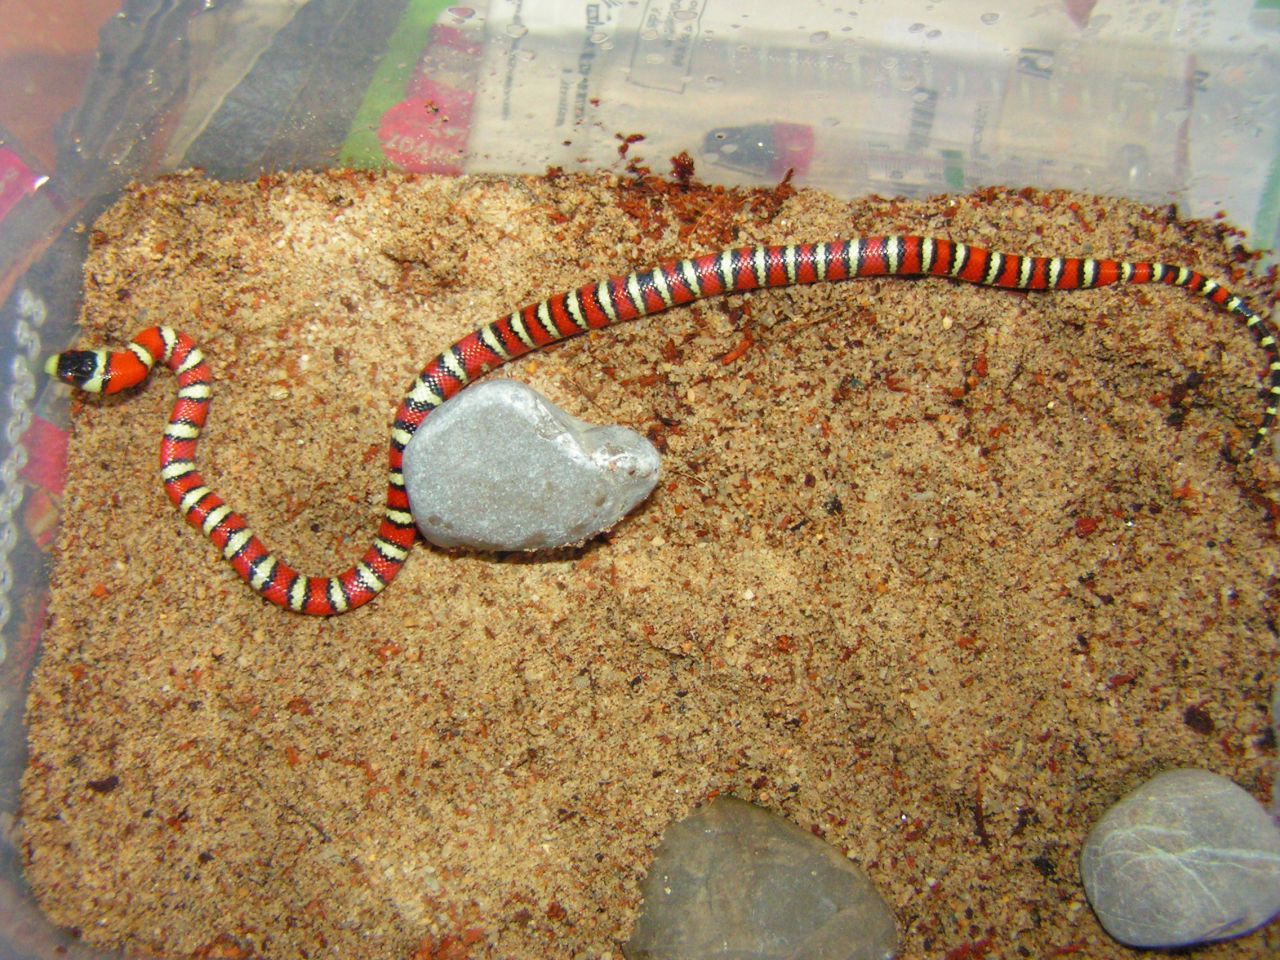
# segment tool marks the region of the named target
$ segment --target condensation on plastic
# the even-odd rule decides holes
[[[770,182],[793,170],[796,182],[844,194],[921,195],[995,184],[1076,189],[1157,203],[1176,201],[1185,216],[1208,217],[1224,212],[1262,247],[1275,246],[1280,222],[1280,12],[1271,1],[1209,0],[1205,2],[893,3],[829,5],[818,0],[793,0],[784,4],[743,4],[728,0],[646,0],[621,4],[495,3],[490,7],[484,40],[486,60],[474,106],[467,170],[593,168],[616,163],[619,135],[644,135],[630,151],[664,173],[668,157],[686,149],[702,178],[725,183]]]
[[[66,425],[66,393],[43,382],[39,357],[74,338],[87,225],[127,182],[193,164],[221,177],[252,177],[263,171],[386,162],[392,140],[405,163],[424,158],[447,170],[541,172],[549,165],[622,171],[618,137],[645,135],[629,152],[664,172],[666,158],[684,149],[697,159],[699,177],[726,182],[773,183],[806,150],[801,179],[846,193],[959,189],[985,182],[1091,187],[1158,202],[1175,201],[1197,217],[1223,211],[1264,246],[1274,243],[1280,192],[1280,14],[1273,0],[1084,0],[945,2],[745,4],[728,0],[498,0],[489,3],[404,0],[124,0],[122,12],[102,30],[98,61],[79,108],[61,120],[56,171],[4,219],[0,234],[0,621],[0,960],[92,960],[103,955],[46,923],[23,887],[14,824],[24,756],[22,708],[44,590],[41,556],[22,517],[30,501],[24,436],[37,420]],[[417,116],[423,97],[448,103],[470,136],[432,142],[433,131],[396,123]],[[1095,106],[1069,114],[1058,108],[1081,99]]]

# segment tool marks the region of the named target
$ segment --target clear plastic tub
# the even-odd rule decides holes
[[[754,5],[717,0],[495,0],[489,5],[424,0],[371,4],[348,0],[131,0],[106,23],[78,107],[55,119],[40,96],[0,98],[0,449],[0,960],[97,955],[45,923],[24,887],[13,828],[25,755],[22,717],[26,683],[38,653],[46,586],[45,562],[56,528],[61,493],[66,397],[42,379],[41,358],[73,338],[87,225],[127,181],[193,165],[223,178],[252,177],[266,170],[389,164],[429,172],[541,172],[549,167],[620,170],[637,161],[665,173],[671,157],[686,151],[705,181],[766,184],[787,176],[846,195],[936,193],[990,184],[1066,187],[1177,205],[1185,217],[1225,216],[1248,232],[1251,246],[1274,249],[1280,240],[1280,7],[1272,0],[1072,0],[1034,5],[998,0],[829,5],[816,0]],[[0,91],[30,80],[29,51],[4,49]],[[57,157],[43,156],[11,131],[55,127]],[[36,57],[58,49],[54,17]],[[63,3],[65,18],[102,5]]]

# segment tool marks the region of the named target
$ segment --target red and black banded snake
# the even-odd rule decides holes
[[[304,614],[333,615],[359,607],[377,595],[399,573],[417,536],[401,471],[404,448],[429,413],[485,373],[514,358],[566,338],[717,295],[854,278],[931,276],[1020,291],[1080,290],[1119,284],[1163,283],[1196,292],[1218,308],[1241,319],[1267,355],[1268,375],[1265,411],[1247,453],[1251,456],[1268,439],[1280,402],[1280,365],[1274,328],[1225,287],[1189,268],[1148,262],[1010,255],[943,239],[914,236],[884,236],[814,244],[746,247],[674,262],[593,283],[525,307],[469,333],[423,367],[396,410],[390,436],[388,489],[382,521],[372,545],[352,567],[333,577],[303,576],[266,548],[243,519],[207,487],[196,467],[196,446],[210,403],[210,371],[200,350],[188,336],[164,326],[146,328],[121,352],[71,350],[51,357],[46,368],[52,376],[87,391],[114,393],[140,384],[159,360],[178,375],[178,394],[161,443],[160,464],[165,491],[190,524],[204,531],[249,586],[275,605]]]

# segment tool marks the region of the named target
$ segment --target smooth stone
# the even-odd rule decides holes
[[[1178,769],[1158,774],[1110,807],[1090,832],[1082,852],[1080,866],[1086,894],[1102,926],[1115,939],[1130,946],[1170,948],[1239,936],[1259,927],[1280,913],[1280,827],[1250,794],[1225,777],[1200,769]]]
[[[643,885],[644,911],[622,953],[631,960],[887,960],[895,955],[898,943],[894,917],[865,872],[828,844],[776,814],[733,797],[721,797],[667,828]]]
[[[580,543],[609,528],[649,495],[659,479],[660,457],[651,442],[633,431],[619,426],[593,426],[573,418],[530,387],[512,380],[493,380],[466,388],[429,415],[405,448],[403,471],[412,514],[425,539],[446,549],[461,546],[487,551],[536,550]]]

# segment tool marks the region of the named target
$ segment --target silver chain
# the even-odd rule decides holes
[[[47,319],[47,310],[44,301],[24,287],[18,294],[18,315],[14,331],[17,348],[11,360],[13,380],[8,395],[0,406],[8,409],[8,417],[3,429],[3,438],[8,451],[0,467],[0,663],[4,662],[9,652],[3,631],[12,614],[11,594],[14,584],[10,555],[18,540],[18,512],[24,493],[24,485],[19,475],[29,459],[22,440],[32,421],[31,403],[36,393],[36,368],[39,362],[41,350],[39,331]]]

